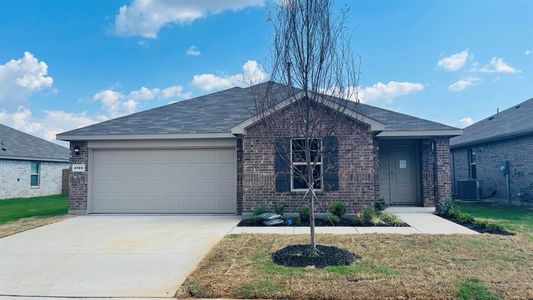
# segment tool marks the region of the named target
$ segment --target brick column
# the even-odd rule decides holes
[[[447,198],[451,198],[451,192],[452,188],[451,181],[451,173],[449,141],[449,137],[439,137],[436,141],[437,168],[437,196],[440,202],[444,201]]]
[[[236,200],[237,214],[240,215],[242,214],[243,206],[243,177],[244,168],[243,161],[244,157],[243,148],[243,135],[238,135],[236,140],[237,144],[236,153],[237,157],[237,161],[236,165],[237,169],[237,198]]]
[[[440,203],[447,198],[451,197],[451,169],[450,162],[449,137],[437,137],[439,138],[425,140],[422,144],[422,182],[423,206],[434,206],[437,198]]]
[[[74,172],[70,171],[69,178],[69,191],[68,195],[69,203],[69,213],[78,214],[85,214],[87,211],[87,202],[88,180],[88,153],[87,142],[81,141],[77,142],[70,142],[70,164],[85,164],[85,172]],[[76,146],[79,147],[79,151],[77,155],[74,150]]]

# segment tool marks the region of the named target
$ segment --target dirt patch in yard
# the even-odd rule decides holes
[[[32,229],[53,223],[72,217],[71,215],[60,215],[62,216],[44,217],[35,217],[20,219],[16,221],[10,222],[4,224],[0,224],[0,238],[6,237],[17,233]]]
[[[349,266],[331,266],[321,269],[315,269],[279,266],[272,261],[272,253],[289,245],[304,244],[309,240],[307,235],[271,235],[243,234],[228,236],[216,245],[185,282],[178,293],[177,297],[224,298],[360,299],[453,299],[459,296],[460,283],[474,278],[491,292],[504,298],[523,299],[533,298],[533,242],[522,236],[499,236],[484,234],[472,236],[406,235],[384,235],[378,234],[356,235],[318,235],[318,243],[347,249],[361,257]]]

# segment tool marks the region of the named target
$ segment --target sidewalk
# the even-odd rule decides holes
[[[465,227],[437,216],[433,214],[434,208],[429,207],[389,207],[387,211],[394,213],[411,227],[316,227],[316,233],[321,234],[369,234],[373,233],[384,234],[464,234],[469,235],[478,233]],[[278,226],[276,227],[235,227],[227,234],[240,234],[244,233],[261,234],[309,234],[310,227],[298,227]]]

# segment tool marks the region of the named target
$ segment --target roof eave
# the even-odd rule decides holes
[[[70,159],[53,158],[33,157],[13,156],[0,156],[0,159],[10,160],[25,161],[38,161],[51,162],[55,162],[68,163]]]
[[[203,133],[181,134],[164,134],[119,134],[105,135],[107,134],[89,135],[82,135],[84,134],[77,135],[59,134],[55,137],[59,140],[66,141],[79,141],[102,140],[150,140],[173,139],[199,139],[222,138],[235,138],[233,134],[229,133]]]
[[[533,130],[524,130],[526,131],[515,132],[513,133],[503,134],[495,136],[484,138],[474,140],[455,144],[451,144],[450,147],[452,149],[465,147],[474,145],[479,144],[493,142],[507,139],[517,137],[533,134]]]
[[[402,138],[407,138],[412,137],[414,138],[433,137],[439,136],[444,137],[450,137],[459,136],[463,134],[463,129],[451,129],[449,130],[413,130],[383,131],[376,136],[379,138],[391,138],[395,137]]]

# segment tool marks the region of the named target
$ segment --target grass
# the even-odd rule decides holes
[[[529,208],[483,203],[457,203],[460,209],[478,218],[493,221],[517,233],[513,236],[483,234],[471,236],[451,235],[444,236],[434,235],[318,235],[318,243],[346,248],[361,257],[351,266],[332,266],[322,269],[285,267],[274,264],[271,259],[271,253],[288,245],[308,242],[306,235],[258,235],[248,234],[227,236],[211,251],[184,283],[176,297],[243,298],[383,299],[397,298],[440,299],[533,299],[531,284],[533,280],[533,214]]]
[[[477,218],[486,219],[494,222],[505,227],[507,229],[511,231],[526,235],[529,240],[533,242],[533,209],[525,207],[505,205],[506,204],[479,202],[460,202],[456,201],[455,204],[463,211],[472,215]]]
[[[177,295],[178,297],[235,298],[362,299],[396,298],[449,299],[460,297],[464,299],[498,299],[493,297],[525,299],[532,298],[533,294],[530,284],[533,280],[533,243],[522,235],[504,236],[484,234],[472,236],[404,235],[318,235],[318,243],[332,245],[348,249],[362,257],[350,266],[333,266],[322,269],[285,267],[274,264],[269,256],[272,252],[288,245],[308,242],[307,235],[265,235],[243,234],[228,236],[216,245],[184,283]]]
[[[497,300],[502,298],[499,295],[490,290],[483,282],[476,278],[472,278],[459,282],[457,286],[457,298],[461,300]]]
[[[39,217],[47,217],[67,214],[68,210],[68,203],[67,196],[63,195],[52,195],[50,196],[45,196],[26,198],[15,198],[0,200],[0,224],[16,221],[24,218]]]

